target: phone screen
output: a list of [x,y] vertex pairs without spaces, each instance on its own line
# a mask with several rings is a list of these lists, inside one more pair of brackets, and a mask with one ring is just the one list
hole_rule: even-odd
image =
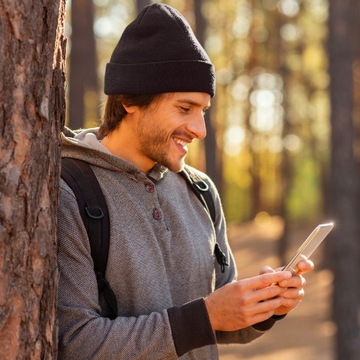
[[290,270],[293,274],[297,274],[297,265],[301,260],[308,259],[317,248],[331,231],[334,225],[333,223],[327,223],[325,224],[321,224],[316,227],[293,255],[288,262],[283,268],[282,270]]

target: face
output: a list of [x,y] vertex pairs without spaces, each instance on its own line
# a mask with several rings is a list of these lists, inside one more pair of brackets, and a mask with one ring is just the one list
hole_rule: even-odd
[[196,139],[203,139],[206,135],[206,129],[204,119],[204,113],[210,106],[210,95],[203,93],[169,93],[163,95],[146,109],[138,109],[139,113],[136,130],[138,141],[138,155],[142,157],[144,163],[153,164],[148,170],[156,163],[160,163],[173,171],[177,172],[181,171],[184,165],[184,160],[188,152],[187,145]]

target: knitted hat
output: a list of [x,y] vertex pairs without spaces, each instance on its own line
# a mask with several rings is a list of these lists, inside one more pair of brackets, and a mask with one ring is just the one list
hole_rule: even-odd
[[146,7],[140,12],[135,20],[127,26],[113,52],[110,61],[106,66],[105,79],[105,94],[109,95],[120,94],[152,94],[170,92],[206,92],[212,97],[215,92],[215,73],[214,68],[207,54],[198,41],[185,18],[175,9],[165,4],[156,3]]

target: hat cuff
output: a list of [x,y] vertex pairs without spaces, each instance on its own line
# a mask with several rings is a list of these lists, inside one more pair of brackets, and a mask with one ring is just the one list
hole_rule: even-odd
[[215,93],[215,71],[212,64],[204,61],[198,61],[186,60],[184,61],[175,61],[137,64],[127,64],[109,63],[106,65],[105,78],[105,86],[104,91],[106,95],[127,94],[152,94],[170,92],[204,92],[209,94],[212,98]]

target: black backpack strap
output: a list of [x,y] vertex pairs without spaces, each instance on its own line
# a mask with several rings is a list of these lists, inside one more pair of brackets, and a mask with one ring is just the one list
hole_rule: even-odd
[[62,165],[61,176],[75,194],[81,216],[88,234],[93,262],[98,284],[99,291],[104,297],[112,313],[109,317],[113,319],[117,316],[117,303],[116,298],[108,282],[105,277],[109,248],[110,238],[110,225],[108,209],[102,190],[95,175],[90,166],[87,162],[78,159],[68,158],[62,158]]
[[180,173],[187,182],[203,205],[207,210],[210,215],[213,222],[215,223],[216,215],[214,201],[210,191],[208,185],[198,174],[193,171],[186,165]]
[[[208,185],[201,177],[200,175],[191,170],[191,168],[185,165],[184,169],[179,173],[186,181],[195,194],[208,212],[214,224],[216,219],[216,214],[214,201]],[[221,268],[221,272],[225,272],[225,266],[229,266],[226,255],[221,249],[219,244],[216,241],[214,252],[216,258]]]

